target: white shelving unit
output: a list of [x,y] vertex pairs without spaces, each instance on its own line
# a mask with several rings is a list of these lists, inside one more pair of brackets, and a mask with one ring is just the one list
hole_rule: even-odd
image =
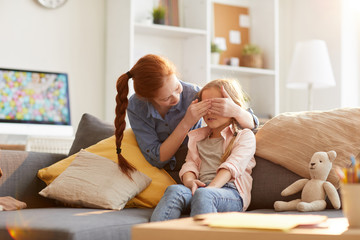
[[263,50],[264,56],[264,68],[259,69],[257,68],[237,67],[222,65],[211,65],[211,79],[222,78],[235,78],[240,82],[244,90],[249,94],[252,108],[258,117],[265,118],[273,117],[279,113],[279,90],[278,43],[278,0],[212,0],[212,2],[237,6],[245,6],[249,8],[250,24],[250,42],[256,44]]
[[184,39],[199,36],[206,36],[207,34],[206,30],[178,27],[163,25],[158,25],[152,24],[152,25],[137,23],[135,23],[135,35],[139,34],[139,35],[143,34],[148,35],[154,35],[162,37],[171,38],[175,38]]
[[[107,34],[106,57],[106,119],[110,121],[114,119],[115,99],[116,91],[115,86],[117,78],[131,68],[139,58],[147,54],[156,54],[164,56],[171,60],[176,66],[182,80],[189,82],[195,83],[201,86],[205,84],[210,78],[210,61],[208,60],[210,55],[209,24],[209,14],[210,6],[209,1],[203,0],[183,0],[179,1],[180,27],[144,23],[151,14],[155,1],[149,0],[107,0]],[[129,95],[133,93],[131,87]]]
[[254,68],[244,67],[240,67],[225,65],[217,65],[211,64],[211,69],[212,73],[217,74],[223,74],[225,75],[230,73],[232,75],[236,75],[236,74],[242,77],[252,77],[271,76],[275,76],[275,71],[271,69],[264,69]]
[[[223,77],[232,77],[238,79],[251,98],[251,106],[259,117],[275,116],[278,112],[278,75],[277,16],[278,0],[194,0],[179,0],[180,27],[153,24],[145,23],[155,5],[153,0],[107,0],[107,22],[106,69],[106,120],[112,121],[114,119],[115,99],[116,91],[115,87],[117,78],[131,68],[139,58],[149,53],[162,55],[170,59],[176,66],[182,80],[202,86],[212,79]],[[265,51],[265,69],[259,69],[218,65],[210,65],[210,37],[212,25],[212,6],[213,2],[236,4],[249,7],[251,22],[251,30],[250,41],[256,43]],[[133,94],[132,87],[129,94]]]

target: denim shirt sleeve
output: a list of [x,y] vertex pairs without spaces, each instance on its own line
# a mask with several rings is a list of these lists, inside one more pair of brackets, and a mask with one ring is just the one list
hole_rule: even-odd
[[247,111],[252,115],[254,123],[254,128],[250,130],[254,131],[252,132],[256,131],[259,126],[259,121],[257,117],[254,113],[252,109],[250,108],[248,108]]
[[176,162],[174,155],[169,161],[160,162],[160,149],[161,143],[155,130],[154,122],[144,116],[137,115],[135,111],[128,107],[127,112],[130,123],[136,137],[137,142],[145,158],[151,165],[159,168],[163,168],[167,164],[170,162],[170,167],[175,166]]

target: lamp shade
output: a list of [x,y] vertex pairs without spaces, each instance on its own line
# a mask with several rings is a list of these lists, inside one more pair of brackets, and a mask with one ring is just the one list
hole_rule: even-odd
[[328,53],[327,47],[325,41],[321,40],[308,40],[310,41],[299,42],[296,44],[288,75],[287,82],[287,87],[292,88],[305,88],[310,85],[314,88],[324,88],[334,86],[336,85]]

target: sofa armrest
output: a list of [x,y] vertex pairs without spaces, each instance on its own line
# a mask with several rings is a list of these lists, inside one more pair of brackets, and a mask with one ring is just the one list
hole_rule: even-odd
[[67,155],[61,154],[34,152],[24,151],[0,150],[0,168],[2,169],[3,175],[0,179],[0,196],[11,196],[26,203],[29,208],[48,207],[55,206],[55,201],[50,199],[44,198],[37,193],[42,190],[47,185],[36,176],[39,169],[49,166],[58,161],[67,157]]

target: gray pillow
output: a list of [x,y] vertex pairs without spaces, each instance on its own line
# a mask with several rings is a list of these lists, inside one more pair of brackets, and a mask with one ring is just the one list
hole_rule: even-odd
[[[251,202],[247,210],[264,209],[274,209],[273,205],[275,201],[279,200],[284,201],[288,201],[301,198],[301,191],[295,194],[285,197],[281,196],[281,192],[287,187],[294,182],[302,178],[295,173],[279,165],[269,161],[256,155],[255,154],[256,164],[252,172],[253,182],[251,196]],[[327,197],[326,201],[327,203],[327,209],[333,209],[332,205]]]
[[47,186],[44,182],[37,177],[38,170],[49,166],[67,157],[65,154],[60,154],[36,152],[5,150],[0,150],[0,165],[4,174],[0,180],[0,196],[10,196],[18,200],[26,203],[28,208],[52,207],[56,206],[55,201],[51,199],[44,198],[37,193]]
[[251,195],[251,202],[248,210],[261,209],[273,209],[273,205],[275,201],[279,200],[288,201],[293,199],[300,198],[300,193],[296,194],[286,197],[281,197],[281,191],[301,177],[287,169],[277,164],[275,164],[265,159],[255,156],[256,161],[256,165],[253,170],[252,174],[253,180]]
[[75,138],[69,152],[69,155],[73,155],[81,150],[93,145],[102,140],[114,135],[115,128],[114,125],[101,120],[96,117],[86,113],[84,113],[79,123],[78,128],[75,135]]

